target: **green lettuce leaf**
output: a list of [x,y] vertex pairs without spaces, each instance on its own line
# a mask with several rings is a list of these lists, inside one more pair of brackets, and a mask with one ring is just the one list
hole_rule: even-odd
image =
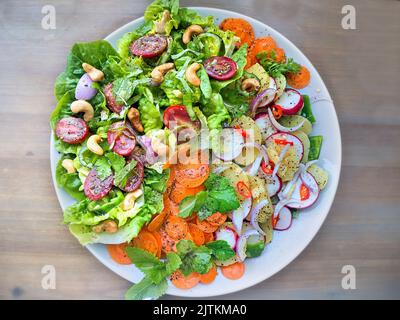
[[212,93],[209,102],[203,105],[202,111],[207,117],[207,121],[209,129],[216,129],[221,128],[223,121],[230,121],[231,118],[228,111],[225,106],[222,96],[218,93]]
[[58,187],[62,188],[72,197],[79,201],[85,199],[85,194],[81,191],[82,183],[79,177],[78,173],[68,173],[62,166],[62,161],[65,159],[71,159],[68,157],[63,157],[58,161],[55,172],[56,180]]

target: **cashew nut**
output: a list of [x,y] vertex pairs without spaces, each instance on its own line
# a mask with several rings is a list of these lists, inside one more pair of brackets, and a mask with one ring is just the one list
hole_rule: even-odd
[[151,73],[152,80],[157,83],[161,83],[163,80],[166,73],[174,68],[174,63],[165,63],[154,68]]
[[92,81],[98,82],[104,80],[104,73],[87,63],[82,63],[82,67],[87,74],[88,74]]
[[109,233],[114,233],[118,231],[118,226],[116,222],[112,220],[106,220],[101,223],[97,225],[92,227],[92,231],[96,233],[106,232]]
[[203,33],[204,31],[202,27],[198,25],[190,25],[185,31],[183,35],[182,40],[184,44],[188,44],[191,40],[192,36],[195,35]]
[[171,20],[170,12],[168,10],[164,10],[161,20],[159,22],[155,22],[155,32],[159,34],[165,34],[165,27],[167,22]]
[[69,159],[64,159],[61,164],[62,164],[62,168],[63,167],[66,169],[67,173],[75,173],[76,171],[76,170],[74,166],[73,160]]
[[244,91],[250,92],[257,91],[260,89],[260,81],[254,78],[248,78],[244,80],[243,80],[241,84],[241,89]]
[[93,135],[89,137],[87,141],[87,146],[89,150],[98,155],[103,155],[104,152],[99,143],[102,139],[101,138],[99,135]]
[[200,86],[201,81],[199,77],[197,76],[197,72],[200,68],[201,66],[198,62],[192,64],[186,69],[185,74],[187,81],[193,85],[198,87],[199,86]]
[[169,150],[169,146],[164,143],[165,139],[165,133],[163,130],[159,130],[159,132],[155,133],[153,137],[152,135],[151,143],[152,149],[160,156],[165,156],[168,154]]
[[131,108],[130,108],[127,114],[127,116],[135,130],[136,130],[139,132],[143,132],[144,130],[143,126],[140,120],[140,115],[139,110],[133,107]]
[[129,210],[133,208],[135,203],[135,200],[140,197],[143,193],[142,189],[138,189],[134,191],[127,194],[126,195],[123,202],[121,204],[121,208],[125,211]]
[[183,97],[183,93],[179,90],[172,90],[172,94],[176,97],[178,98],[182,98]]
[[87,121],[91,120],[94,116],[94,110],[91,104],[88,102],[84,100],[77,100],[73,102],[72,102],[70,107],[72,112],[75,113],[84,112],[84,116],[83,117],[85,121]]

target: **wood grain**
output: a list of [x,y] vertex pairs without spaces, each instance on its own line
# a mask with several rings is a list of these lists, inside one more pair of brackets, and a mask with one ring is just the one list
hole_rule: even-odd
[[[340,25],[342,1],[303,0],[299,1],[280,0],[218,1],[182,1],[183,4],[231,9],[263,21],[281,32],[296,44],[311,60],[322,76],[334,99],[341,125],[343,144],[343,168],[337,196],[327,219],[317,236],[302,254],[286,268],[271,278],[249,289],[219,298],[226,299],[311,299],[400,298],[400,199],[398,189],[400,182],[400,113],[398,79],[400,72],[400,1],[350,1],[357,9],[357,30],[343,30]],[[0,128],[1,145],[0,150],[1,171],[0,176],[0,299],[121,299],[129,283],[110,271],[99,262],[71,236],[61,222],[61,210],[57,201],[51,179],[49,159],[49,132],[48,117],[55,104],[52,92],[55,77],[64,67],[68,51],[74,42],[102,38],[117,28],[142,15],[144,9],[150,1],[119,0],[115,1],[53,1],[57,11],[57,30],[43,31],[40,26],[42,1],[17,1],[7,0],[0,3],[0,44],[2,55],[0,62],[0,116],[2,120]],[[357,268],[357,290],[343,290],[341,286],[341,267],[349,263]],[[42,290],[41,285],[41,267],[48,264],[55,265],[57,273],[57,290]]]

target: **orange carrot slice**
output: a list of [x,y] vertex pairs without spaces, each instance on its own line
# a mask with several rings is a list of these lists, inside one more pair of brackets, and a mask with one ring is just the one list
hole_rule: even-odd
[[199,274],[194,272],[187,276],[184,276],[182,272],[178,270],[171,274],[170,279],[173,285],[178,288],[181,289],[188,289],[192,288],[197,285],[200,281],[200,276]]
[[242,277],[244,273],[245,269],[245,267],[244,263],[240,262],[237,262],[228,266],[221,267],[222,274],[227,278],[232,280],[236,280]]
[[127,243],[122,243],[124,244],[111,244],[107,245],[107,249],[109,254],[114,261],[119,264],[126,265],[132,264],[131,260],[128,256],[125,250],[128,245]]

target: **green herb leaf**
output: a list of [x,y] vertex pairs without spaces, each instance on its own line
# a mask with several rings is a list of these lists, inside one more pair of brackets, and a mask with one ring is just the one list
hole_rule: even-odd
[[134,285],[126,292],[125,297],[126,300],[142,300],[146,298],[157,299],[166,293],[168,287],[168,283],[166,279],[163,279],[159,284],[154,284],[149,277],[144,277],[141,281]]
[[110,153],[106,153],[105,156],[109,161],[113,170],[116,172],[117,172],[123,169],[125,165],[125,158],[113,152],[108,152]]
[[205,245],[208,248],[212,250],[212,253],[218,261],[225,261],[235,256],[235,253],[226,241],[222,240],[218,240],[216,241],[210,242]]
[[284,62],[276,62],[274,58],[275,58],[275,53],[272,49],[271,52],[263,51],[257,54],[257,57],[260,63],[270,76],[276,77],[280,74],[292,73],[296,73],[300,71],[301,66],[297,63],[291,58],[288,59]]
[[107,178],[112,174],[111,166],[107,158],[105,157],[101,157],[97,159],[94,166],[95,166],[97,174],[101,180],[105,180]]
[[178,255],[181,257],[182,263],[180,269],[185,276],[187,276],[193,272],[197,272],[201,274],[205,274],[211,269],[213,265],[212,260],[212,251],[208,248],[204,246],[197,247],[191,240],[180,240],[176,246]]
[[131,160],[131,162],[130,162],[120,170],[114,174],[114,184],[119,187],[122,188],[124,188],[128,179],[130,176],[131,172],[135,167],[137,163],[135,160]]

